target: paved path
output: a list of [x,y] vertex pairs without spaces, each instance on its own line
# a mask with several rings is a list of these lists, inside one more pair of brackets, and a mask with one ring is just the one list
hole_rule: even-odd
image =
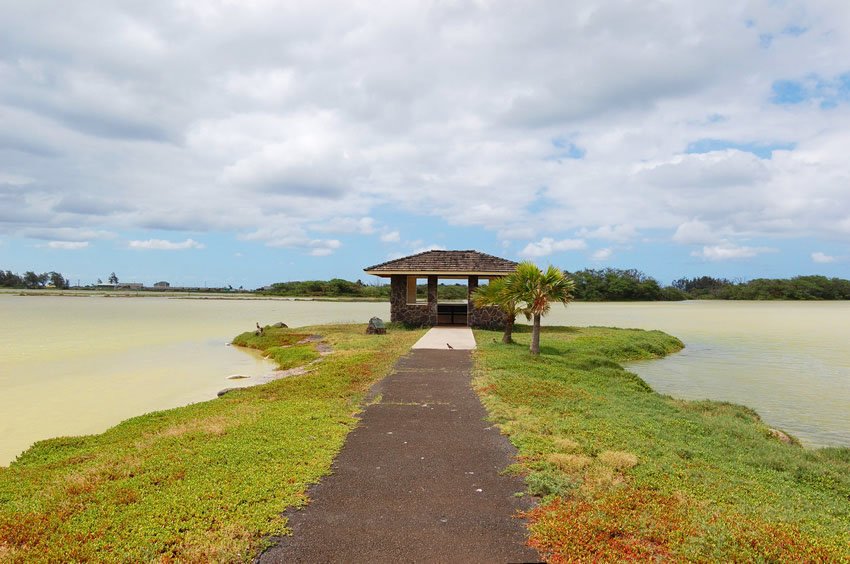
[[334,472],[310,491],[311,502],[304,510],[288,512],[293,533],[261,556],[260,562],[536,562],[539,556],[525,545],[525,524],[514,515],[518,509],[529,509],[530,500],[513,496],[525,488],[520,479],[498,475],[511,462],[514,452],[508,441],[486,422],[484,409],[470,386],[471,352],[459,350],[415,350],[398,362],[393,373],[377,386],[383,400],[366,408],[360,425],[349,436],[334,465]]
[[476,344],[472,330],[468,327],[460,326],[440,326],[432,328],[411,347],[415,350],[419,349],[456,350],[471,350],[476,348]]

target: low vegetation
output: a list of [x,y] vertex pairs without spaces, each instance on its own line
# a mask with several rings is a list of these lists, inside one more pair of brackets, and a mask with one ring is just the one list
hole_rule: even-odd
[[[574,300],[586,302],[615,301],[677,301],[689,299],[764,300],[850,300],[850,280],[820,276],[799,276],[788,279],[756,279],[748,281],[736,281],[708,276],[678,279],[665,287],[655,279],[636,269],[603,268],[565,272],[575,281]],[[268,296],[325,298],[336,300],[377,301],[389,300],[391,287],[387,284],[375,285],[365,284],[360,280],[333,279],[280,282],[258,290],[253,293]],[[30,271],[20,274],[0,269],[0,288],[42,290],[46,288],[70,289],[70,281],[58,272],[37,273]],[[439,283],[437,299],[447,301],[467,299],[467,285],[458,283]],[[217,293],[242,292],[229,286],[224,288],[204,287],[139,288],[138,291],[178,293],[194,292]],[[427,284],[417,284],[417,298],[427,297]],[[76,290],[106,290],[103,286],[90,285]],[[108,280],[119,288],[117,276],[112,272]]]
[[387,374],[397,358],[422,334],[392,327],[386,336],[368,336],[360,324],[291,330],[267,328],[261,338],[250,332],[235,339],[276,356],[315,358],[305,351],[316,343],[301,343],[309,333],[320,333],[335,352],[310,368],[307,374],[233,392],[215,400],[132,418],[100,435],[58,438],[37,443],[8,468],[0,468],[0,562],[25,562],[106,561],[111,562],[190,561],[249,561],[262,547],[266,537],[287,532],[282,510],[306,503],[306,487],[330,471],[331,462],[354,425],[364,394],[373,383]]
[[[636,269],[603,268],[564,272],[575,282],[574,301],[592,302],[609,301],[677,301],[690,299],[764,300],[850,300],[850,280],[820,276],[800,276],[788,279],[756,279],[748,281],[735,281],[707,276],[679,279],[665,287],[655,279]],[[338,279],[327,281],[311,281],[278,283],[261,292],[262,294],[283,296],[389,300],[389,285],[374,286]],[[467,296],[467,286],[460,284],[439,284],[437,297],[441,300],[464,300]],[[427,294],[427,285],[421,283],[417,288],[417,297],[424,298]]]
[[[385,301],[390,299],[390,284],[374,285],[368,285],[359,280],[353,282],[342,279],[332,279],[327,281],[319,280],[280,282],[258,291],[264,295],[274,296],[355,299],[367,300],[371,299]],[[438,283],[438,300],[466,300],[468,292],[465,284],[455,284]],[[427,284],[417,284],[417,298],[427,298]]]
[[575,282],[574,298],[578,301],[587,301],[591,302],[606,301],[677,301],[689,298],[688,294],[672,286],[662,287],[657,280],[637,270],[631,269],[626,269],[604,268],[606,269],[587,269],[567,273]]
[[850,300],[850,280],[820,276],[800,276],[789,279],[767,279],[761,278],[748,281],[732,281],[704,276],[697,278],[684,278],[673,282],[674,287],[683,292],[691,299],[759,300]]
[[33,289],[39,289],[49,287],[63,289],[71,286],[62,274],[54,271],[41,273],[40,274],[33,271],[28,271],[21,275],[8,270],[4,270],[0,269],[0,288]]
[[539,357],[528,356],[529,327],[519,326],[513,335],[518,345],[501,345],[498,332],[477,331],[476,386],[493,419],[519,449],[518,462],[509,470],[525,475],[530,493],[542,497],[539,506],[529,514],[531,543],[552,562],[646,560],[745,561],[848,561],[850,556],[850,448],[809,450],[779,442],[751,409],[726,403],[680,401],[655,393],[640,378],[624,369],[619,362],[660,357],[681,349],[681,342],[661,332],[599,328],[545,328]]
[[301,281],[279,282],[258,291],[264,295],[279,296],[302,297],[362,298],[389,299],[389,286],[364,285],[360,280],[353,282],[342,279],[332,279],[330,280],[315,280]]

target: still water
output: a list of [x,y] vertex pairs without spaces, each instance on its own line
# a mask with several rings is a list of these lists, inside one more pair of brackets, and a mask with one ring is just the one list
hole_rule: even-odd
[[388,317],[388,303],[339,303],[272,300],[227,300],[179,299],[152,297],[130,298],[35,296],[27,297],[0,293],[0,465],[6,465],[36,440],[57,436],[99,433],[127,418],[144,413],[211,399],[223,388],[250,384],[250,380],[227,380],[229,374],[256,376],[272,370],[275,366],[253,353],[225,345],[238,333],[255,328],[255,323],[270,324],[281,320],[291,326],[353,321],[366,322],[373,314]]
[[[22,296],[0,293],[0,461],[6,465],[34,441],[50,437],[100,432],[124,419],[150,411],[213,398],[218,390],[240,384],[225,378],[230,374],[260,375],[273,368],[258,356],[225,345],[237,333],[281,320],[292,326],[337,322],[364,322],[374,315],[389,319],[388,303],[353,303],[274,300],[208,300],[149,297],[133,298]],[[556,305],[544,323],[551,324],[659,328],[682,339],[688,347],[682,352],[662,360],[635,364],[630,366],[659,391],[679,397],[730,400],[755,408],[768,423],[795,434],[808,445],[850,445],[850,351],[846,345],[850,329],[850,302],[813,303],[795,302],[707,302],[572,304],[566,309]]]
[[598,325],[662,330],[681,339],[687,345],[683,351],[660,360],[632,363],[627,368],[637,373],[657,391],[680,398],[725,400],[746,405],[756,410],[768,424],[795,435],[807,446],[850,445],[850,329],[850,302],[765,302],[690,301],[662,303],[636,303],[572,304],[566,308],[555,306],[545,323],[563,325]]

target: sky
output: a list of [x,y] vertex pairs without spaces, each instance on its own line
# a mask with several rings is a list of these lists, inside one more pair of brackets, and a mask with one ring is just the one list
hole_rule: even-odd
[[709,275],[745,279],[817,274],[850,278],[850,4],[844,0],[453,1],[277,2],[259,0],[85,1],[0,0],[0,270],[60,271],[74,283],[88,284],[115,272],[122,282],[253,288],[279,281],[338,277],[370,281],[363,267],[427,249],[475,249],[506,258],[565,268],[636,268],[666,283],[684,276]]

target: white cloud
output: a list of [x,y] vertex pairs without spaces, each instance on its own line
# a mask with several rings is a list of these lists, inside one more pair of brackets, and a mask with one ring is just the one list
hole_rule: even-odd
[[[171,3],[154,0],[142,5],[92,0],[44,13],[25,1],[5,5],[0,30],[15,56],[0,60],[0,235],[83,242],[125,231],[225,232],[261,244],[313,253],[333,252],[331,245],[311,246],[321,233],[393,235],[369,218],[400,211],[496,233],[501,240],[527,242],[526,257],[558,252],[555,239],[533,242],[545,233],[625,243],[652,229],[671,234],[678,243],[706,246],[709,255],[725,255],[742,241],[845,235],[850,231],[850,200],[846,196],[846,148],[850,140],[850,103],[823,110],[815,100],[784,108],[770,103],[775,80],[832,81],[845,72],[850,35],[835,25],[850,16],[847,3],[787,1],[726,4],[687,0],[671,3],[543,3],[491,6],[487,2],[449,3],[294,3],[283,11],[276,3]],[[796,144],[765,159],[732,147],[691,155],[686,149],[699,140],[724,140],[737,144]],[[552,160],[553,140],[572,139],[586,152],[581,159]],[[795,37],[781,32],[795,22],[808,31]],[[766,35],[774,36],[768,49],[759,42]]]
[[363,217],[358,219],[354,218],[333,218],[320,224],[311,227],[313,231],[340,233],[372,234],[376,232],[375,221],[372,217]]
[[51,249],[72,250],[77,250],[86,248],[89,246],[89,242],[85,241],[49,241],[46,246]]
[[111,239],[115,237],[114,233],[107,231],[93,230],[85,228],[57,228],[48,227],[44,228],[26,228],[20,231],[20,235],[28,238],[45,240],[75,242],[83,242],[94,239]]
[[602,262],[607,260],[611,258],[613,254],[613,248],[603,248],[599,249],[592,253],[591,258],[592,260]]
[[775,249],[763,247],[759,247],[737,246],[729,244],[724,245],[704,246],[701,250],[692,252],[691,255],[697,257],[710,261],[719,261],[751,258],[763,253],[771,252],[775,252]]
[[507,228],[500,229],[498,233],[498,237],[506,241],[529,239],[534,237],[536,233],[535,229],[530,226],[524,226],[520,225]]
[[547,256],[557,252],[580,250],[587,248],[584,240],[580,239],[571,239],[555,240],[552,238],[543,238],[540,240],[526,245],[520,253],[521,256],[529,258]]
[[310,240],[308,246],[310,249],[309,254],[312,256],[329,256],[337,249],[341,247],[341,241],[333,239],[329,240],[322,239]]
[[12,186],[24,186],[33,182],[35,180],[29,177],[6,173],[0,172],[0,185],[5,184]]
[[595,229],[582,228],[578,233],[579,236],[587,238],[608,240],[623,243],[630,241],[637,236],[637,232],[633,225],[603,225]]
[[310,238],[304,228],[297,224],[288,224],[276,226],[265,226],[249,233],[240,235],[239,239],[249,241],[256,240],[263,241],[268,247],[296,249],[304,251],[313,256],[328,256],[343,245],[338,239],[330,239]]
[[717,242],[720,238],[720,234],[713,228],[706,223],[697,219],[693,219],[679,225],[676,230],[673,236],[673,240],[678,243],[687,244],[704,244]]
[[812,252],[811,255],[811,260],[816,263],[825,264],[834,262],[838,259],[834,256],[829,255],[822,252]]
[[190,238],[180,242],[176,242],[160,239],[138,240],[132,240],[128,242],[129,249],[146,250],[164,250],[168,251],[194,249],[204,249],[205,245]]
[[736,150],[728,150],[699,154],[678,155],[664,162],[648,165],[640,174],[652,185],[668,189],[686,190],[690,193],[698,194],[700,190],[710,190],[722,187],[749,186],[768,179],[770,174],[768,169],[761,159],[750,153]]
[[395,231],[391,231],[381,234],[380,239],[381,241],[386,243],[399,242],[400,240],[400,232],[396,230]]
[[446,250],[446,247],[440,245],[434,244],[429,245],[421,245],[414,248],[411,252],[411,254],[415,254],[422,253],[427,251],[436,250]]

